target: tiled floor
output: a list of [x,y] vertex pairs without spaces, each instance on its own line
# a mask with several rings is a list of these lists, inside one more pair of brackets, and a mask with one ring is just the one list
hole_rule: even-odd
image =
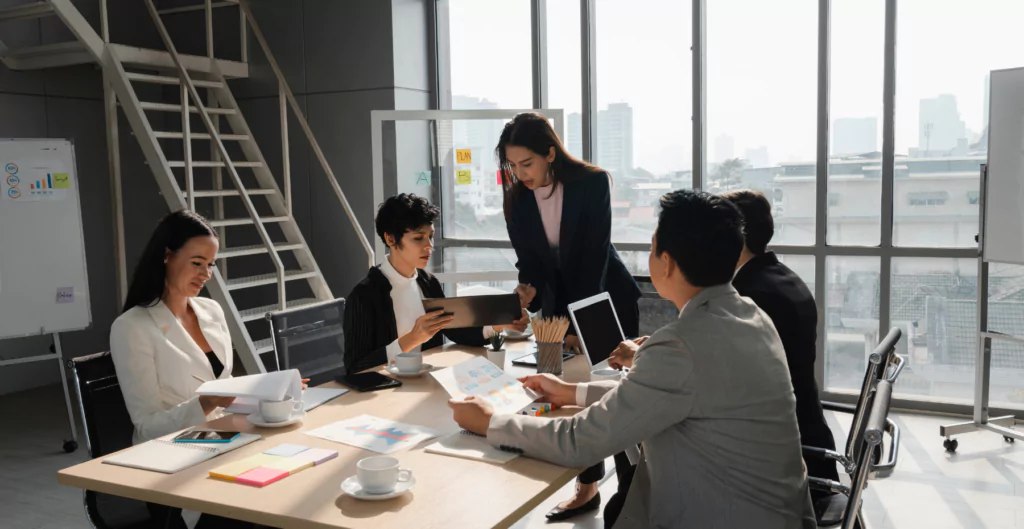
[[[961,436],[958,452],[953,455],[945,453],[937,426],[954,421],[946,418],[897,413],[895,417],[903,432],[899,464],[894,474],[887,479],[872,481],[865,495],[864,509],[870,529],[1024,529],[1024,443],[1009,444],[993,433],[978,433]],[[15,394],[0,396],[0,425],[18,424],[17,429],[0,426],[0,523],[4,529],[67,528],[87,528],[80,491],[57,485],[56,470],[86,460],[85,446],[70,455],[62,452],[61,441],[69,436],[61,392],[56,385]],[[573,527],[599,529],[604,525],[599,513],[567,522],[547,524],[544,515],[548,510],[571,493],[573,485],[569,484],[515,525],[516,529]],[[828,418],[838,439],[845,439],[848,416],[839,414]],[[607,500],[615,490],[616,482],[613,474],[601,487],[603,497]]]

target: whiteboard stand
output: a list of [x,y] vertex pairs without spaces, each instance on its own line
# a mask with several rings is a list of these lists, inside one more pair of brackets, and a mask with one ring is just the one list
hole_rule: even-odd
[[989,401],[992,347],[992,340],[1001,340],[1024,344],[1024,338],[1017,337],[988,330],[989,262],[984,258],[986,201],[987,195],[987,164],[983,164],[981,170],[979,200],[980,218],[979,222],[978,247],[977,319],[978,325],[978,347],[976,352],[975,373],[975,389],[972,420],[940,426],[940,436],[945,438],[943,445],[947,452],[956,452],[958,441],[951,436],[982,430],[988,430],[1002,435],[1007,442],[1013,442],[1017,439],[1024,440],[1024,434],[1013,429],[1016,420],[1014,416],[989,417]]
[[10,365],[50,360],[56,360],[59,368],[66,407],[68,414],[69,423],[71,435],[71,440],[65,440],[63,446],[64,451],[70,453],[75,451],[78,447],[78,441],[77,432],[65,369],[66,367],[63,358],[59,335],[58,333],[52,333],[53,341],[53,345],[51,349],[51,354],[46,354],[8,360],[0,361],[0,367]]

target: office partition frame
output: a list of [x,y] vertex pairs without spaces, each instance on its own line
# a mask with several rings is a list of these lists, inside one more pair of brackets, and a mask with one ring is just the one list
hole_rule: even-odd
[[[894,217],[895,101],[897,67],[896,62],[898,0],[885,0],[885,20],[883,65],[884,69],[881,93],[883,104],[882,186],[879,246],[833,246],[828,244],[828,182],[830,123],[830,54],[832,11],[832,0],[819,0],[816,29],[818,33],[816,149],[816,207],[814,245],[773,245],[770,249],[781,255],[813,256],[815,263],[814,294],[819,307],[816,375],[823,398],[834,401],[852,403],[856,401],[856,392],[828,388],[825,384],[825,340],[827,333],[824,308],[827,302],[826,266],[828,257],[870,257],[879,259],[879,315],[877,328],[878,336],[883,336],[891,326],[892,259],[909,257],[938,258],[977,258],[977,248],[936,248],[895,246],[893,240]],[[702,189],[707,172],[706,109],[706,24],[708,0],[690,0],[692,9],[690,54],[692,58],[692,111],[693,189]],[[580,0],[582,115],[582,135],[584,159],[596,161],[596,128],[598,79],[601,73],[597,70],[597,0]],[[534,105],[540,107],[547,102],[547,33],[555,22],[547,19],[546,0],[531,0],[531,28],[533,35],[533,83]],[[973,416],[972,404],[933,399],[900,396],[893,399],[894,408]],[[444,245],[483,248],[512,248],[507,241],[490,241],[446,239]],[[649,243],[616,242],[612,240],[619,251],[650,251]],[[438,79],[449,79],[449,73],[443,70],[438,72]],[[500,276],[514,280],[514,271]],[[448,26],[445,20],[437,22],[439,26]],[[446,4],[448,0],[435,0],[440,4]],[[1000,413],[1008,410],[991,410]]]

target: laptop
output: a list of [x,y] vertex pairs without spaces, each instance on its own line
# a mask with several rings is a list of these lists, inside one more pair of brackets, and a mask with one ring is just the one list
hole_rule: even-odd
[[569,313],[582,347],[592,367],[597,368],[608,367],[607,361],[610,355],[625,338],[612,301],[608,293],[602,293],[568,305]]

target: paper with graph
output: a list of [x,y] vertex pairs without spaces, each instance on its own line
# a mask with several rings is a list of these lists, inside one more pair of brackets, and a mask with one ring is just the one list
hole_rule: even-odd
[[428,428],[389,420],[368,415],[361,415],[353,418],[332,423],[304,433],[312,436],[384,454],[388,454],[410,448],[419,443],[437,436],[438,432]]
[[484,357],[477,357],[451,367],[430,373],[454,399],[461,400],[468,396],[485,399],[492,405],[496,414],[511,414],[517,412],[537,399],[539,395],[523,386],[517,379],[509,375]]

